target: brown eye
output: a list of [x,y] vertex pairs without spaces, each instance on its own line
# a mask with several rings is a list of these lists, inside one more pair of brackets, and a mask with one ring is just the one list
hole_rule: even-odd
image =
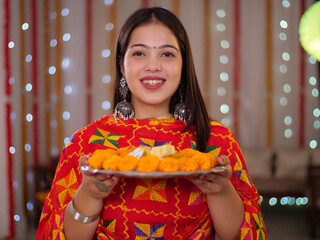
[[163,55],[165,57],[174,57],[174,55],[170,52],[164,52]]
[[134,52],[132,55],[135,56],[144,56],[143,52],[139,51]]

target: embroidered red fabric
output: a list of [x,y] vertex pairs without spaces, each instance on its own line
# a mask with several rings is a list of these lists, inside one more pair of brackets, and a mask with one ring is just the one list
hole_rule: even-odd
[[[214,231],[210,214],[207,205],[205,196],[198,188],[185,178],[151,179],[121,178],[110,195],[106,198],[100,221],[96,231],[96,239],[214,239]],[[80,156],[93,153],[97,149],[111,148],[116,149],[129,146],[148,148],[159,145],[169,143],[175,146],[177,151],[187,148],[195,148],[196,142],[190,130],[181,133],[185,128],[185,124],[179,120],[171,119],[130,119],[126,121],[120,119],[117,123],[112,116],[107,115],[78,131],[74,134],[63,150],[50,193],[46,199],[37,232],[37,239],[64,239],[63,224],[64,210],[81,183],[82,178],[78,165]],[[249,177],[239,146],[231,132],[219,122],[211,121],[211,135],[207,147],[208,151],[220,151],[220,155],[227,155],[230,159],[233,170],[231,181],[243,201],[245,208],[245,218],[241,228],[241,239],[266,239],[265,227],[259,209],[260,204],[259,196]]]

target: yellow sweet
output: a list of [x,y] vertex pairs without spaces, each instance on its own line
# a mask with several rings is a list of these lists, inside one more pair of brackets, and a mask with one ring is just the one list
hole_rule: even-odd
[[138,170],[140,172],[147,172],[156,171],[158,169],[160,158],[158,156],[149,154],[151,155],[142,156],[139,160],[138,165],[137,171]]
[[164,157],[169,156],[175,153],[175,147],[173,145],[169,145],[165,144],[167,145],[156,146],[151,148],[150,153],[150,154],[158,156],[159,158],[163,158]]
[[97,149],[88,159],[88,163],[91,168],[95,168],[100,169],[102,168],[102,164],[104,160],[105,160],[111,156],[115,154],[115,150],[109,149]]
[[191,158],[181,158],[179,159],[180,163],[180,171],[186,171],[190,172],[193,171],[197,171],[199,169],[199,165],[197,161],[195,159]]
[[118,169],[121,171],[132,171],[136,169],[138,165],[138,161],[139,161],[137,157],[129,155],[126,156],[121,158],[118,165]]
[[180,169],[179,159],[171,157],[166,157],[161,160],[160,161],[159,166],[159,170],[163,172],[172,172],[179,171]]
[[108,170],[114,170],[114,171],[118,170],[118,166],[120,161],[121,161],[121,157],[117,155],[113,155],[103,161],[102,166],[103,169]]

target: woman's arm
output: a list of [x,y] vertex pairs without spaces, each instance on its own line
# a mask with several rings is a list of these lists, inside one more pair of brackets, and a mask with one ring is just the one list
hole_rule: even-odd
[[[92,175],[89,173],[82,172],[83,179],[79,188],[73,198],[73,203],[75,211],[84,216],[94,216],[100,213],[103,209],[103,199],[107,197],[112,189],[118,182],[118,178],[114,176],[109,176],[101,174]],[[100,217],[91,222],[83,223],[75,218],[71,213],[70,209],[72,202],[70,202],[65,210],[63,223],[64,231],[67,240],[71,240],[76,239],[89,240],[93,239],[99,222]],[[80,170],[82,165],[87,165],[87,156],[82,156],[80,159],[79,164]]]
[[[71,216],[70,208],[72,203],[70,202],[68,206],[65,210],[64,217],[64,229],[65,235],[67,240],[78,239],[82,239],[84,240],[89,239],[93,239],[98,224],[100,219],[100,216],[92,222],[88,223],[80,223],[79,221],[75,220],[73,216]],[[101,212],[103,205],[102,199],[96,199],[89,197],[82,193],[80,187],[73,199],[74,208],[75,208],[77,212],[84,216],[93,216]]]
[[207,194],[207,201],[209,210],[212,217],[215,230],[220,239],[240,239],[240,228],[244,219],[244,206],[242,201],[238,194],[234,188],[230,181],[221,192],[212,194]]
[[225,166],[226,170],[220,173],[214,173],[200,176],[192,179],[193,183],[199,187],[207,196],[207,202],[210,213],[212,217],[214,227],[217,234],[220,238],[225,240],[232,239],[240,239],[240,230],[242,223],[244,219],[244,205],[240,197],[230,181],[230,178],[232,174],[232,169],[228,157],[224,156],[217,157],[217,164],[221,166]]

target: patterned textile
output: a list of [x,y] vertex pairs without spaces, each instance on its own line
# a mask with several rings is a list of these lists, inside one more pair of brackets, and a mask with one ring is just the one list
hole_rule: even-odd
[[[206,196],[193,184],[185,178],[150,179],[120,178],[119,182],[105,200],[104,208],[101,214],[101,218],[96,231],[96,239],[134,239],[138,240],[147,239],[214,239],[214,231],[211,218],[206,201]],[[195,148],[195,139],[190,129],[182,133],[185,128],[185,123],[174,119],[144,119],[140,120],[132,119],[116,122],[112,116],[106,116],[76,132],[63,149],[51,190],[45,202],[38,228],[37,239],[65,239],[63,228],[64,210],[81,183],[82,177],[78,166],[80,156],[93,153],[97,149],[104,149],[109,148],[116,149],[129,146],[148,148],[155,146],[169,143],[175,146],[178,151],[187,148]],[[207,151],[220,151],[220,155],[227,155],[234,170],[231,181],[243,201],[245,208],[245,217],[241,227],[241,239],[266,239],[265,227],[259,210],[260,202],[259,196],[249,177],[240,149],[231,132],[218,122],[211,121],[211,136],[208,142]]]

